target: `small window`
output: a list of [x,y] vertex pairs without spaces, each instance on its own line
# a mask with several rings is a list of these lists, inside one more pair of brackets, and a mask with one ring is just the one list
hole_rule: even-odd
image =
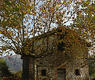
[[75,75],[78,76],[80,75],[80,70],[78,69],[75,70]]
[[58,50],[62,51],[66,49],[65,48],[66,44],[63,42],[62,42],[58,44]]
[[46,76],[46,69],[42,69],[44,70],[41,70],[41,74],[42,76]]

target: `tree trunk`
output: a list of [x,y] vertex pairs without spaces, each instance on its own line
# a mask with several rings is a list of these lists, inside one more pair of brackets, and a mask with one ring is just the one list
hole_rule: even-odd
[[22,57],[23,61],[22,67],[23,65],[22,69],[23,67],[22,74],[22,80],[35,80],[34,77],[35,70],[34,72],[35,68],[34,70],[34,58],[29,56],[24,56]]

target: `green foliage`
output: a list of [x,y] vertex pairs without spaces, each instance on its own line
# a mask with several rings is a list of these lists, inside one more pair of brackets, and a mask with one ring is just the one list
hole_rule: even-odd
[[89,60],[89,73],[92,78],[95,76],[95,60]]
[[22,78],[22,71],[20,71],[14,74],[14,75],[18,77],[16,78]]
[[11,76],[12,75],[10,71],[8,70],[8,66],[6,64],[4,59],[0,59],[0,76]]

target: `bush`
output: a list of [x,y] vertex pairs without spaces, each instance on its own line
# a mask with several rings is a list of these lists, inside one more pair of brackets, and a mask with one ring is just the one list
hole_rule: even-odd
[[12,73],[8,70],[8,66],[6,64],[5,60],[1,58],[0,61],[0,75],[1,77],[6,76],[12,76]]

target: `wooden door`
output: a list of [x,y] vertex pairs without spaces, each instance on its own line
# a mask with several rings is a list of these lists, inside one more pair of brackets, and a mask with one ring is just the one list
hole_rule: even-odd
[[66,80],[66,69],[64,68],[61,68],[57,69],[57,80]]

